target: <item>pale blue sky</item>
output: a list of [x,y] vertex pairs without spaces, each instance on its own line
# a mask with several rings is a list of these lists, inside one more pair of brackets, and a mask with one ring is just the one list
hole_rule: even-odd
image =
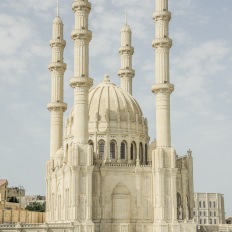
[[[232,7],[232,0],[170,0],[170,10],[173,16],[170,25],[170,36],[173,40],[173,46],[171,50],[171,81],[175,86],[175,92],[171,95],[172,144],[179,155],[184,155],[189,148],[193,149],[194,165],[194,183],[195,191],[202,192],[217,192],[225,194],[225,202],[227,215],[232,215],[232,190],[231,183],[232,173],[231,169],[232,157],[231,143],[232,133],[232,25],[231,17]],[[0,178],[7,178],[11,186],[24,185],[27,194],[45,194],[45,163],[49,156],[49,125],[50,115],[45,106],[50,100],[50,74],[47,68],[51,58],[49,43],[51,36],[51,26],[56,10],[56,0],[37,1],[25,0],[0,1],[0,105],[1,109],[0,122]],[[155,35],[152,17],[155,7],[155,0],[92,0],[93,7],[90,18],[90,28],[93,32],[93,38],[90,49],[90,74],[96,86],[102,79],[105,73],[109,73],[111,80],[118,84],[119,80],[117,74],[120,64],[118,49],[120,45],[120,30],[124,20],[124,9],[128,10],[128,20],[133,32],[133,45],[135,49],[133,64],[136,74],[133,83],[133,92],[142,109],[144,114],[148,119],[151,140],[155,139],[155,97],[150,90],[151,86],[155,81],[154,68],[154,53],[151,43]],[[70,37],[74,22],[74,16],[71,8],[72,0],[60,0],[60,13],[65,25],[65,38],[67,42],[65,53],[65,61],[69,66],[65,74],[65,100],[68,104],[66,115],[70,112],[73,101],[72,89],[69,85],[69,79],[73,74],[73,43]]]

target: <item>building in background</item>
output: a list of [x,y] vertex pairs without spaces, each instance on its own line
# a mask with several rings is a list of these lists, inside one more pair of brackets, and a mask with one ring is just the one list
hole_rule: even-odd
[[46,202],[46,198],[45,196],[37,195],[27,195],[29,196],[25,196],[23,200],[25,205],[25,206],[30,205],[31,205],[36,202],[37,203],[38,203],[42,204]]
[[196,223],[199,224],[225,224],[225,216],[224,199],[224,195],[219,193],[195,193],[194,196],[195,207],[194,208],[194,218]]
[[5,179],[0,179],[0,204],[5,204],[6,200],[7,200],[7,193],[8,181]]
[[227,217],[225,220],[226,224],[232,224],[232,217]]
[[19,199],[23,197],[25,197],[25,190],[23,186],[20,186],[16,187],[8,187],[7,190],[7,200],[10,201],[10,199],[14,198]]

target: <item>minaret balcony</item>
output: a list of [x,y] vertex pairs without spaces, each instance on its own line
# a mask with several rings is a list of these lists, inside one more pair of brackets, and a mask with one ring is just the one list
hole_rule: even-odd
[[167,48],[171,48],[172,46],[172,40],[169,38],[157,38],[153,40],[152,44],[153,48],[160,48],[158,47]]
[[171,94],[174,90],[174,85],[169,83],[158,83],[154,85],[153,85],[151,89],[153,93],[157,94],[158,93],[167,93]]
[[50,111],[60,111],[65,112],[67,108],[67,104],[62,102],[56,101],[58,102],[52,102],[47,104],[47,109]]
[[135,70],[131,69],[127,68],[129,69],[120,69],[118,72],[118,76],[123,77],[128,77],[133,78],[135,75]]
[[134,48],[130,46],[122,46],[124,47],[120,47],[119,52],[120,55],[125,54],[133,55],[134,53]]
[[50,46],[53,47],[60,47],[64,48],[66,45],[66,41],[62,39],[57,39],[59,38],[55,39],[51,39],[50,42]]
[[80,29],[76,29],[74,30],[73,30],[71,34],[71,38],[74,40],[78,39],[91,41],[92,37],[92,32],[90,30]]
[[88,77],[74,77],[70,78],[70,85],[72,88],[79,87],[84,87],[91,88],[93,85],[93,79]]
[[66,70],[67,66],[68,65],[62,62],[53,62],[51,63],[50,63],[48,67],[50,71],[57,70]]
[[72,8],[74,12],[79,11],[87,11],[89,13],[91,9],[91,3],[87,1],[79,0],[74,0],[76,1],[72,4]]
[[171,12],[165,10],[163,11],[156,11],[153,15],[153,20],[156,21],[160,20],[169,21],[171,20]]

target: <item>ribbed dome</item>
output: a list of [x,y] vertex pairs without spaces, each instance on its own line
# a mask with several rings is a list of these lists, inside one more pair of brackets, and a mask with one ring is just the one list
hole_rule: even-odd
[[131,95],[122,89],[118,87],[114,84],[110,82],[109,78],[106,74],[104,81],[95,88],[91,89],[89,95],[89,122],[101,121],[110,122],[114,121],[117,122],[135,122],[142,123],[142,112],[138,104],[132,95]]

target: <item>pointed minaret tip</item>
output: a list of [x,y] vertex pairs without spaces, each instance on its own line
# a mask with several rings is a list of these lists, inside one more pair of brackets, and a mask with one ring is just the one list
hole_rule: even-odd
[[128,23],[128,19],[127,10],[125,8],[125,25],[129,24]]
[[57,0],[57,17],[59,17],[59,0]]

